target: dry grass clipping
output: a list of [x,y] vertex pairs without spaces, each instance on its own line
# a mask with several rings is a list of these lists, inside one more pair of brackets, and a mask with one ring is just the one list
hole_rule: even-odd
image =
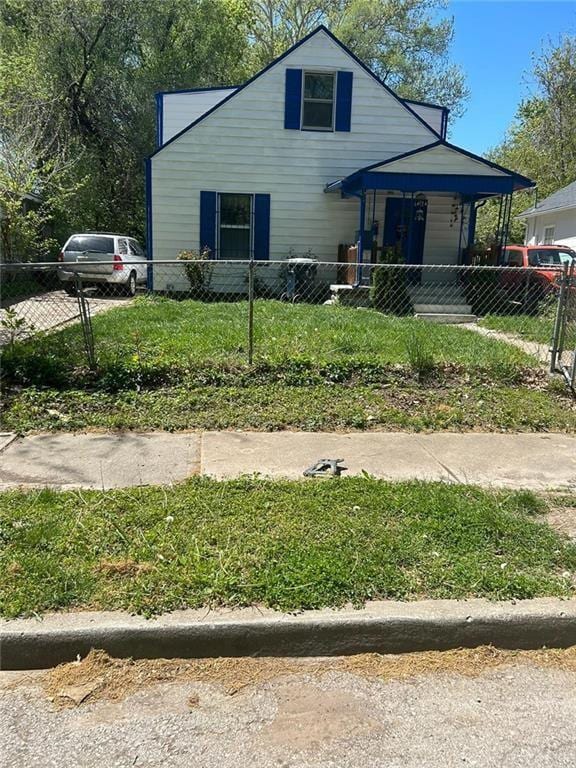
[[410,653],[397,655],[361,654],[353,656],[316,659],[263,657],[198,659],[184,660],[178,659],[139,660],[113,658],[103,651],[93,650],[82,660],[61,665],[47,672],[42,682],[45,692],[57,706],[64,707],[100,699],[120,700],[143,688],[162,683],[179,682],[198,682],[218,684],[231,696],[244,688],[268,682],[279,677],[300,674],[318,678],[329,672],[344,672],[382,680],[403,679],[432,674],[448,673],[474,677],[486,671],[504,666],[530,664],[544,668],[555,668],[576,673],[576,646],[566,649],[546,649],[534,651],[501,650],[490,646],[483,646],[479,648]]

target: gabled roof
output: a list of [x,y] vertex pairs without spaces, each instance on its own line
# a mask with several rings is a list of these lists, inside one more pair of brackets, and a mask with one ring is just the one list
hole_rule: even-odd
[[[346,179],[328,184],[324,190],[331,191],[349,185],[367,173],[382,173],[402,171],[402,161],[419,155],[426,154],[432,155],[435,149],[442,147],[446,148],[471,161],[469,172],[466,168],[467,175],[474,176],[474,165],[479,163],[496,172],[494,175],[510,177],[513,181],[515,189],[523,189],[536,186],[533,181],[521,175],[444,140],[434,142],[362,168],[349,175]],[[424,168],[419,171],[431,175],[445,175],[451,171],[437,171],[432,168]],[[411,173],[410,169],[404,173]]]
[[[211,114],[236,96],[248,86],[302,45],[320,33],[324,33],[350,57],[400,104],[437,139],[441,139],[440,135],[411,107],[409,102],[401,98],[388,86],[361,60],[346,46],[324,25],[320,25],[261,70],[214,106],[175,135],[150,155],[151,158],[155,156],[185,133],[207,118]],[[438,106],[421,102],[420,106]]]
[[543,213],[560,210],[576,208],[576,181],[575,181],[555,192],[543,200],[538,202],[536,205],[520,213],[517,218],[530,218]]

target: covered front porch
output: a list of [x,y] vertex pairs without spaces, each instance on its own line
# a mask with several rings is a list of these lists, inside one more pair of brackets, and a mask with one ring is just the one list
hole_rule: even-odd
[[358,199],[358,227],[352,238],[355,250],[352,255],[359,266],[348,272],[348,283],[359,287],[369,285],[371,270],[362,265],[381,263],[394,263],[415,266],[411,271],[410,289],[415,305],[440,305],[437,298],[439,286],[452,305],[465,309],[455,285],[455,271],[447,269],[417,269],[421,267],[447,267],[470,263],[475,234],[477,211],[489,198],[499,198],[499,210],[493,246],[496,258],[507,243],[513,192],[533,186],[530,180],[440,140],[433,144],[358,170],[346,177],[329,183],[324,189],[328,193]]

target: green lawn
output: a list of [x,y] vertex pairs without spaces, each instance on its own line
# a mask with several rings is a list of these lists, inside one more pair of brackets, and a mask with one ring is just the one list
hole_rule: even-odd
[[[491,329],[513,334],[530,341],[534,341],[544,345],[550,345],[554,326],[554,313],[548,313],[540,316],[524,315],[487,315],[480,320],[480,325]],[[576,320],[567,324],[565,339],[566,346],[573,349],[576,344]]]
[[[255,305],[255,362],[283,370],[286,362],[320,366],[351,363],[387,366],[408,364],[419,351],[433,359],[436,365],[454,364],[488,370],[500,375],[523,366],[533,366],[535,361],[519,350],[452,326],[432,325],[411,317],[404,318],[385,316],[373,310],[299,304],[295,305],[274,301],[257,301]],[[136,380],[138,375],[153,383],[167,377],[173,382],[207,367],[221,371],[246,365],[248,302],[217,303],[141,298],[131,307],[114,309],[93,319],[93,325],[99,368],[98,382],[106,388],[116,384],[120,389]],[[77,384],[91,381],[85,369],[81,330],[76,326],[18,346],[4,357],[5,373],[18,382],[45,385]]]
[[11,616],[61,609],[123,609],[149,614],[186,607],[257,604],[292,610],[332,606],[378,598],[402,599],[487,597],[494,599],[518,599],[549,595],[571,596],[575,590],[572,575],[576,569],[576,546],[533,518],[546,509],[546,502],[527,492],[488,492],[477,488],[436,483],[388,483],[365,477],[331,480],[284,482],[250,479],[220,483],[206,479],[194,479],[173,488],[142,488],[103,492],[6,492],[0,495],[0,614]]
[[4,353],[3,372],[7,395],[1,426],[16,431],[89,428],[172,429],[196,428],[303,429],[403,429],[568,430],[576,429],[576,409],[566,390],[552,386],[535,358],[510,345],[458,327],[429,324],[411,317],[389,317],[372,310],[256,301],[254,367],[247,367],[247,302],[210,303],[143,298],[130,307],[114,309],[93,319],[98,371],[94,374],[86,367],[79,325],[16,345]]

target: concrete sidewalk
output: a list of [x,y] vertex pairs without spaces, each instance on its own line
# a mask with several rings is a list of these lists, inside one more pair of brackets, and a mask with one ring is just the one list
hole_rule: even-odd
[[222,479],[257,473],[270,477],[300,479],[304,470],[322,458],[343,458],[345,476],[359,475],[364,471],[379,478],[399,481],[408,479],[435,480],[512,488],[547,489],[576,489],[576,435],[558,434],[436,433],[430,434],[366,432],[351,433],[239,432],[158,433],[68,433],[37,435],[16,439],[0,434],[0,489],[19,487],[107,488],[176,483],[198,473]]

